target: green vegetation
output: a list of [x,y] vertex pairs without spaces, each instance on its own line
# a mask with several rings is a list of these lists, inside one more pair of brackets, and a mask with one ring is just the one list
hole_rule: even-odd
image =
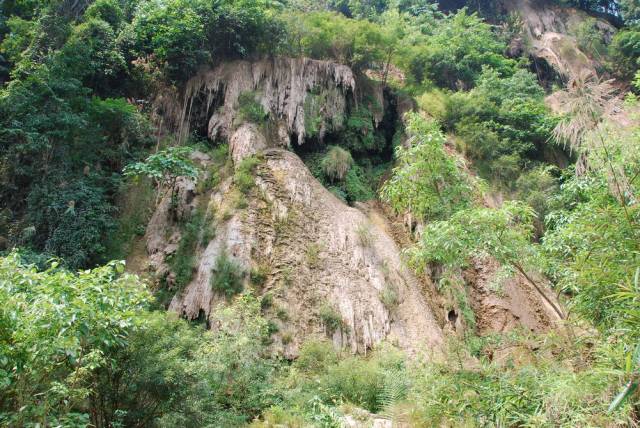
[[238,99],[238,115],[235,122],[239,123],[250,122],[256,124],[262,124],[268,117],[268,113],[264,109],[260,103],[256,101],[256,94],[250,91],[241,93]]
[[322,168],[325,175],[331,182],[340,181],[344,180],[346,176],[353,164],[353,160],[349,152],[337,146],[333,146],[328,149],[327,153],[323,158],[321,162]]
[[[122,273],[122,265],[117,263],[75,275],[54,265],[43,273],[22,265],[16,254],[0,260],[0,296],[2,300],[1,335],[3,401],[0,416],[4,424],[19,425],[45,421],[75,426],[119,423],[128,426],[144,423],[163,426],[195,422],[223,426],[241,426],[264,412],[264,420],[275,417],[314,421],[343,413],[336,403],[350,403],[374,412],[390,412],[427,425],[477,419],[502,423],[551,423],[562,427],[584,424],[606,424],[619,419],[602,413],[610,397],[608,386],[623,373],[608,366],[617,348],[609,346],[592,350],[594,368],[576,377],[567,373],[561,362],[548,366],[537,364],[509,370],[484,360],[481,370],[466,371],[439,364],[415,366],[398,352],[384,346],[366,358],[338,354],[330,343],[313,340],[304,344],[296,361],[289,366],[264,357],[268,323],[260,315],[260,301],[246,294],[215,315],[216,333],[204,332],[165,314],[148,312],[149,294],[135,277]],[[558,336],[543,345],[557,351],[566,346]],[[563,357],[570,362],[580,350],[574,349]],[[144,403],[135,398],[142,388],[145,392]],[[60,302],[66,302],[65,311],[57,311]],[[528,338],[521,343],[529,343],[536,338]]]
[[182,290],[191,280],[194,273],[196,258],[196,252],[200,239],[200,235],[204,228],[206,220],[203,211],[198,208],[190,217],[182,227],[182,232],[177,250],[170,256],[169,261],[174,276],[173,283],[178,291]]
[[244,274],[240,266],[235,261],[231,260],[225,250],[217,257],[212,274],[211,281],[211,285],[214,290],[223,294],[228,298],[229,298],[239,293],[243,290],[243,278]]
[[175,185],[178,178],[183,177],[193,180],[198,179],[199,171],[194,162],[189,159],[190,149],[187,147],[171,147],[171,148],[155,153],[143,161],[127,165],[123,170],[123,175],[131,177],[138,181],[140,177],[145,177],[153,181],[156,186],[158,202],[162,195],[162,190],[165,189],[170,192],[172,203],[175,196]]
[[477,87],[468,92],[457,92],[451,95],[445,103],[445,112],[442,120],[445,127],[458,135],[462,143],[462,150],[477,164],[477,168],[484,178],[503,183],[515,183],[521,171],[531,164],[543,158],[547,143],[551,136],[555,121],[544,105],[544,92],[537,82],[535,75],[524,70],[519,70],[509,77],[501,77],[495,69],[484,68],[477,81]]
[[436,122],[428,122],[417,114],[411,114],[408,118],[407,132],[409,136],[408,148],[399,145],[396,150],[397,165],[394,169],[391,179],[387,181],[381,191],[382,197],[398,212],[410,211],[421,218],[428,219],[443,218],[468,205],[471,191],[471,187],[464,176],[460,171],[456,159],[445,150],[445,138]]
[[110,352],[125,347],[127,332],[137,329],[135,313],[144,309],[149,299],[149,294],[135,277],[124,273],[124,264],[114,262],[97,270],[73,274],[58,267],[58,263],[53,263],[48,270],[39,273],[35,268],[22,265],[16,253],[0,260],[0,297],[3,308],[0,317],[1,338],[0,346],[3,399],[0,417],[4,424],[22,426],[32,422],[42,422],[80,424],[88,422],[88,414],[83,414],[79,408],[91,394],[91,385],[97,370],[109,363]]
[[441,87],[453,89],[464,89],[472,87],[475,83],[484,67],[489,67],[502,75],[513,73],[515,62],[502,56],[507,43],[496,36],[492,29],[475,14],[469,14],[463,10],[445,19],[440,24],[436,26],[432,33],[427,35],[424,42],[411,47],[411,53],[408,65],[416,84],[423,84],[434,83]]
[[325,303],[320,306],[319,311],[319,318],[329,334],[332,334],[343,327],[343,321],[339,312],[327,303]]
[[399,302],[399,294],[396,286],[389,284],[385,284],[384,288],[380,293],[380,300],[388,311],[392,312],[398,306]]
[[47,425],[84,426],[136,425],[169,426],[188,424],[208,424],[216,426],[239,426],[250,421],[257,413],[275,403],[265,389],[273,372],[274,363],[260,357],[267,332],[267,322],[259,316],[260,306],[258,300],[249,295],[243,295],[233,304],[216,315],[217,333],[206,333],[166,314],[147,312],[151,296],[137,277],[122,273],[125,267],[119,263],[75,274],[59,268],[56,264],[41,272],[21,264],[17,254],[0,259],[0,298],[3,309],[0,313],[0,344],[2,391],[3,398],[0,409],[0,422],[9,426]]
[[233,177],[234,183],[239,191],[246,196],[254,187],[255,185],[254,173],[257,166],[261,163],[261,159],[256,156],[251,156],[242,160],[237,166]]
[[250,269],[250,279],[252,284],[258,286],[263,286],[266,281],[270,272],[270,267],[264,264],[260,264],[254,268]]
[[[498,1],[358,0],[100,0],[77,2],[18,0],[0,3],[0,283],[0,426],[53,427],[343,426],[343,415],[373,412],[409,426],[637,426],[640,403],[640,213],[638,201],[640,156],[637,95],[627,94],[627,105],[618,104],[615,96],[640,75],[640,8],[636,0],[557,1],[589,11],[593,15],[569,29],[588,58],[622,82],[616,84],[590,75],[572,76],[554,100],[563,114],[554,114],[544,103],[550,89],[541,85],[526,52],[518,59],[506,55],[513,38],[521,35],[521,18],[503,15]],[[181,177],[198,181],[198,193],[232,181],[222,212],[213,214],[202,200],[191,215],[169,210],[181,226],[181,239],[168,261],[167,287],[158,287],[158,300],[180,291],[193,279],[198,249],[214,237],[213,215],[226,219],[256,204],[255,178],[263,158],[251,155],[232,168],[226,141],[205,141],[207,117],[199,117],[186,146],[163,116],[181,102],[187,80],[204,67],[273,55],[325,59],[347,65],[355,72],[356,90],[345,84],[328,92],[309,81],[303,109],[307,142],[298,151],[314,176],[338,197],[351,204],[380,197],[407,223],[409,246],[403,253],[410,267],[433,278],[458,331],[446,335],[442,359],[405,356],[391,344],[381,344],[359,356],[337,348],[326,339],[298,336],[299,309],[283,298],[309,282],[296,276],[310,269],[319,278],[334,257],[321,241],[307,243],[298,265],[263,258],[248,272],[224,250],[213,261],[210,288],[226,302],[192,323],[150,308],[160,307],[140,278],[124,272],[124,263],[108,260],[127,257],[135,237],[143,235],[153,207],[166,197],[176,209],[176,184]],[[499,280],[519,275],[559,315],[564,328],[536,334],[519,330],[479,335],[483,327],[469,292],[468,268],[485,260],[500,264]],[[357,334],[337,309],[344,302],[322,301],[309,289],[311,331],[349,341]],[[255,92],[240,87],[235,126],[249,121],[261,127],[271,146],[276,130]],[[401,291],[387,276],[378,297],[392,318],[401,312]],[[367,255],[377,256],[370,227],[363,223],[354,230]],[[594,17],[603,14],[623,27],[610,40]],[[190,154],[196,146],[214,161],[202,174]],[[291,362],[278,353],[283,344],[288,353],[299,348],[299,357]],[[334,118],[326,108],[344,102],[344,114]],[[575,60],[580,54],[565,43],[559,53]],[[250,283],[264,295],[259,299],[243,288]],[[176,99],[155,99],[172,92]],[[281,233],[287,219],[275,225]]]
[[350,152],[338,146],[329,146],[325,152],[314,153],[304,159],[313,175],[326,187],[339,198],[350,203],[369,200],[375,198],[375,183],[377,178],[376,174],[384,169],[376,170],[369,165],[366,167],[355,162]]
[[325,11],[309,13],[294,13],[287,21],[290,26],[288,33],[291,39],[289,44],[296,54],[319,59],[332,59],[356,69],[361,69],[376,61],[383,61],[387,40],[381,28],[375,24],[365,20],[352,20],[338,13]]
[[306,260],[307,264],[310,268],[314,268],[318,266],[321,260],[320,256],[321,250],[322,252],[322,247],[320,243],[313,242],[308,244],[305,255]]

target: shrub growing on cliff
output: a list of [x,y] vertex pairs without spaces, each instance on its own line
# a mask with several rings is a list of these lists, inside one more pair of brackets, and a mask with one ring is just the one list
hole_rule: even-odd
[[319,311],[319,317],[326,329],[329,334],[333,334],[337,330],[343,327],[343,321],[339,312],[327,303],[325,303],[320,306]]
[[262,160],[256,156],[249,156],[241,161],[236,168],[234,175],[234,183],[242,194],[248,194],[255,185],[254,173],[256,168]]
[[397,212],[409,211],[420,218],[425,219],[432,219],[443,218],[468,205],[470,200],[471,189],[453,156],[447,153],[445,149],[445,138],[436,122],[430,122],[424,119],[417,114],[410,114],[408,118],[407,132],[409,136],[408,149],[400,145],[396,150],[397,165],[393,170],[392,176],[384,185],[380,192],[383,199],[390,203]]
[[211,280],[211,285],[214,290],[224,294],[228,298],[229,298],[241,292],[243,288],[243,279],[244,273],[239,265],[229,257],[225,250],[217,257]]
[[193,276],[196,259],[196,252],[200,239],[201,233],[206,224],[205,216],[201,209],[197,209],[182,228],[180,240],[177,250],[169,257],[169,263],[174,274],[174,285],[179,292],[190,282]]
[[260,103],[256,99],[256,94],[251,91],[247,91],[241,93],[238,99],[238,115],[235,120],[238,125],[244,122],[249,122],[260,125],[268,118],[268,114]]
[[351,155],[348,151],[337,146],[331,146],[329,150],[322,160],[322,169],[329,180],[333,182],[344,180],[351,167],[353,164],[353,159]]
[[187,147],[178,147],[174,146],[151,155],[141,162],[137,162],[126,166],[123,171],[123,175],[136,179],[142,176],[149,177],[156,185],[158,196],[157,202],[159,202],[162,195],[162,189],[169,191],[172,198],[175,196],[175,185],[179,177],[183,177],[194,180],[198,177],[199,171],[197,167],[189,157],[191,149]]
[[299,55],[307,56],[317,59],[333,60],[351,67],[360,70],[374,63],[379,63],[383,61],[389,42],[380,26],[366,20],[352,20],[338,13],[325,11],[291,15],[288,20],[290,41],[289,48]]

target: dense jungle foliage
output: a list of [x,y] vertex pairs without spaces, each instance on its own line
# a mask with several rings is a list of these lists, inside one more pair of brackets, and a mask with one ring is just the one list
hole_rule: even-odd
[[[574,32],[579,44],[617,84],[593,76],[541,85],[527,55],[507,55],[510,40],[524,35],[518,19],[504,14],[497,1],[359,0],[6,0],[0,4],[0,310],[0,426],[128,427],[343,426],[343,415],[356,407],[418,426],[638,426],[640,422],[640,182],[640,105],[640,4],[637,0],[558,1],[611,19],[620,29],[606,44],[593,26]],[[364,104],[348,112],[344,134],[303,158],[314,176],[347,204],[379,198],[398,214],[410,212],[425,228],[420,240],[405,252],[408,263],[418,272],[434,264],[443,267],[439,289],[464,297],[464,286],[454,278],[477,257],[489,255],[501,263],[505,276],[522,272],[536,288],[548,280],[563,306],[551,305],[566,322],[566,330],[540,335],[518,330],[507,335],[451,337],[446,362],[418,362],[385,344],[366,357],[335,350],[328,339],[310,338],[294,362],[269,352],[273,326],[263,313],[270,300],[241,289],[239,268],[223,257],[216,261],[223,275],[211,287],[227,296],[228,306],[214,315],[218,327],[212,332],[164,311],[161,292],[152,293],[147,282],[125,271],[123,260],[133,239],[143,234],[152,204],[180,178],[202,175],[188,157],[194,147],[213,153],[221,170],[228,156],[226,143],[192,135],[183,147],[175,147],[177,137],[162,132],[149,101],[159,89],[181,90],[198,68],[238,58],[258,58],[271,55],[304,56],[347,64],[360,76],[369,70],[396,96],[411,99],[416,109],[386,134],[375,128],[375,106]],[[178,275],[190,275],[194,242],[202,238],[203,219],[193,217],[172,264]],[[258,161],[250,158],[233,175],[241,197],[254,185],[252,174]],[[503,360],[489,357],[506,347],[535,349],[537,357]],[[606,107],[618,97],[625,100],[614,107],[633,125],[623,129],[613,122]],[[554,114],[544,101],[551,90],[563,93],[563,114]],[[255,123],[266,119],[260,107],[246,103],[242,117]],[[461,314],[473,332],[473,311]],[[493,205],[490,195],[499,195],[505,202]],[[261,281],[261,271],[250,272],[252,281]]]

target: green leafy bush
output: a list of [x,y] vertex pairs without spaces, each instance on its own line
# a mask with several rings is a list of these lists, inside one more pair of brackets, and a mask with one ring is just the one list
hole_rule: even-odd
[[[85,89],[76,80],[43,67],[34,71],[30,77],[17,81],[0,93],[0,158],[6,172],[0,184],[0,195],[3,205],[11,209],[17,219],[27,218],[38,234],[34,241],[21,243],[42,251],[46,248],[65,257],[71,257],[70,265],[75,267],[86,266],[103,261],[104,252],[104,238],[111,232],[114,220],[114,197],[119,187],[118,172],[125,162],[138,154],[148,143],[147,134],[148,124],[135,108],[122,99],[109,99],[87,98]],[[19,244],[21,230],[9,239]]]
[[50,254],[55,254],[63,258],[66,264],[73,268],[91,265],[101,262],[105,256],[107,248],[105,244],[108,236],[114,232],[116,224],[113,215],[116,209],[107,198],[102,181],[98,177],[94,176],[78,180],[65,186],[52,183],[45,183],[35,186],[27,197],[28,222],[34,226],[36,234],[24,244],[31,244]]
[[256,156],[251,156],[242,160],[237,166],[234,175],[234,183],[242,194],[248,194],[252,190],[255,185],[255,180],[253,175],[257,166],[261,163],[261,159]]
[[323,372],[331,365],[337,363],[338,359],[338,355],[332,343],[325,340],[308,340],[301,346],[298,358],[294,361],[294,367],[303,371],[310,373],[318,374]]
[[557,365],[522,366],[509,369],[496,365],[484,366],[480,371],[458,370],[442,365],[435,364],[427,367],[414,378],[415,386],[410,395],[410,401],[416,400],[417,405],[414,409],[413,422],[418,425],[434,426],[451,424],[458,425],[476,424],[502,426],[549,425],[567,427],[582,425],[602,425],[615,424],[617,417],[606,413],[607,395],[607,382],[617,377],[602,366],[576,373]]
[[375,130],[373,111],[374,108],[380,109],[381,107],[374,104],[376,101],[368,100],[369,107],[360,106],[350,112],[346,122],[346,128],[343,132],[341,144],[350,151],[355,154],[364,154],[381,153],[386,147],[386,142],[384,136]]
[[333,334],[337,330],[343,328],[343,321],[339,312],[327,303],[325,303],[320,306],[318,314],[321,321],[327,330],[329,334]]
[[183,82],[196,73],[199,66],[210,63],[213,58],[241,56],[249,52],[272,52],[277,48],[282,26],[270,11],[267,3],[262,1],[254,2],[244,1],[236,2],[225,0],[214,4],[189,0],[171,0],[160,3],[152,1],[143,1],[137,9],[131,25],[134,38],[134,49],[139,56],[152,55],[153,60],[169,79],[175,82]]
[[250,274],[250,279],[252,283],[257,286],[263,286],[266,281],[270,272],[269,266],[264,264],[259,264],[259,265],[251,269]]
[[[239,427],[244,426],[260,413],[275,404],[275,398],[270,392],[276,362],[263,357],[268,337],[268,322],[259,315],[259,302],[252,296],[243,296],[211,317],[217,328],[216,332],[207,332],[165,313],[140,314],[139,319],[144,322],[143,327],[132,333],[128,339],[128,345],[114,356],[111,366],[99,372],[95,402],[97,414],[111,424],[167,426],[194,426],[199,425]],[[140,397],[140,391],[144,391],[144,398]]]
[[640,58],[640,32],[636,29],[625,29],[615,34],[613,39],[609,48],[611,59],[611,65],[618,75],[626,79],[630,79],[640,67],[638,61]]
[[163,187],[170,191],[172,198],[175,194],[175,184],[178,178],[185,177],[194,180],[199,176],[199,169],[189,157],[192,150],[188,147],[178,147],[174,146],[151,155],[141,162],[137,162],[126,166],[123,171],[124,175],[136,179],[144,175],[155,183],[159,194]]
[[110,353],[126,346],[128,333],[138,328],[136,315],[148,305],[150,297],[144,286],[136,277],[123,273],[124,265],[116,262],[91,271],[83,271],[77,274],[58,268],[56,263],[41,273],[32,267],[22,265],[16,253],[0,259],[0,380],[4,398],[0,404],[0,421],[3,425],[24,426],[34,423],[62,423],[89,418],[84,406],[91,393],[95,372],[110,365]]
[[97,0],[90,4],[87,8],[84,14],[84,18],[88,20],[93,19],[98,19],[108,23],[114,30],[117,30],[123,22],[125,18],[121,5],[117,0]]
[[519,70],[508,77],[502,77],[494,70],[485,67],[477,80],[477,87],[468,92],[457,92],[446,98],[443,122],[448,129],[456,132],[462,143],[464,152],[473,160],[482,176],[502,183],[511,188],[527,161],[543,158],[556,121],[544,104],[544,92],[537,82],[536,76],[526,70]]
[[385,36],[382,28],[368,21],[352,20],[338,13],[325,11],[300,14],[294,14],[287,20],[289,27],[288,32],[290,40],[289,47],[295,49],[294,53],[317,59],[331,59],[349,66],[355,69],[361,69],[373,63],[382,61],[388,48],[385,44],[389,41]]
[[93,89],[99,94],[108,94],[119,85],[118,78],[122,78],[127,70],[123,54],[118,48],[116,42],[116,35],[111,25],[100,19],[90,19],[74,28],[72,33],[57,59],[64,68],[64,72],[81,80],[85,86]]
[[262,106],[256,99],[256,93],[249,91],[240,94],[238,100],[238,116],[235,121],[239,124],[246,122],[250,122],[256,124],[262,124],[268,117],[268,112],[266,112]]
[[445,218],[458,210],[468,206],[470,200],[471,188],[464,177],[455,158],[446,152],[445,147],[446,140],[437,123],[427,121],[416,114],[409,114],[407,132],[409,136],[408,148],[401,146],[396,147],[396,156],[397,164],[390,179],[386,182],[380,192],[383,199],[390,203],[397,212],[409,211],[420,218],[427,219]]
[[369,358],[353,357],[344,358],[334,365],[327,366],[325,375],[321,378],[320,382],[326,392],[327,398],[332,401],[346,401],[376,413],[391,407],[406,397],[409,388],[409,384],[403,355],[396,351],[382,347]]
[[229,298],[243,291],[243,281],[244,273],[239,265],[228,256],[223,250],[217,258],[212,274],[211,281],[211,285],[214,290],[223,294],[228,298]]
[[412,77],[417,84],[432,82],[443,88],[458,89],[471,88],[481,74],[483,67],[487,66],[498,71],[502,75],[511,74],[514,68],[515,62],[502,56],[507,44],[498,38],[489,24],[485,23],[475,14],[470,14],[464,9],[438,22],[422,43],[417,43],[411,47],[408,55],[405,60]]

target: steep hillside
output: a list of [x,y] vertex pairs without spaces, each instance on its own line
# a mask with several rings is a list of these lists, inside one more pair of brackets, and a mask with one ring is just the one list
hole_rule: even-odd
[[[154,214],[147,230],[147,247],[152,273],[175,294],[168,308],[188,318],[206,320],[225,302],[225,295],[211,286],[222,273],[216,263],[223,255],[240,268],[245,288],[251,285],[252,272],[261,272],[260,282],[254,285],[258,296],[271,295],[273,308],[266,313],[278,324],[277,342],[287,356],[296,356],[300,346],[309,336],[330,337],[337,346],[364,354],[384,340],[412,353],[442,354],[443,327],[452,333],[458,328],[460,335],[467,326],[456,314],[461,312],[458,302],[439,294],[428,274],[419,278],[402,262],[401,249],[390,234],[383,213],[372,206],[357,204],[351,208],[322,186],[295,153],[287,151],[286,147],[311,144],[306,133],[312,119],[320,141],[329,130],[339,138],[344,125],[340,120],[357,101],[356,79],[350,69],[333,63],[281,58],[254,63],[237,62],[203,73],[186,84],[184,121],[179,127],[191,128],[190,117],[207,125],[209,137],[226,136],[229,140],[229,150],[236,171],[249,159],[255,159],[255,165],[249,173],[256,184],[239,196],[237,177],[228,177],[211,189],[184,181],[178,191],[178,204],[172,204],[167,196]],[[483,333],[508,331],[518,326],[541,332],[553,326],[554,315],[535,292],[527,291],[526,281],[516,281],[505,288],[505,296],[501,297],[488,286],[496,272],[496,267],[478,261],[466,280],[472,286],[471,305]],[[170,261],[178,249],[183,232],[179,227],[196,215],[203,215],[216,236],[195,248],[194,273],[188,282],[176,287]],[[248,92],[265,111],[268,122],[258,125],[248,122],[238,111],[238,97]],[[205,171],[215,167],[205,155],[198,155]],[[286,312],[286,319],[278,319],[276,312]]]
[[634,427],[640,424],[640,197],[639,103],[640,13],[634,1],[513,0],[392,1],[106,0],[45,2],[37,1],[0,3],[0,402],[0,425],[11,427],[306,427]]
[[[525,31],[524,39],[512,42],[512,48],[518,49],[518,44],[529,43],[529,53],[534,60],[534,64],[540,77],[545,78],[554,77],[544,75],[551,71],[565,82],[584,73],[597,73],[603,66],[601,52],[589,50],[594,47],[586,45],[579,40],[581,31],[589,31],[595,39],[600,39],[602,44],[609,44],[617,30],[614,26],[604,19],[591,18],[587,13],[578,9],[562,7],[552,3],[526,0],[504,2],[505,9],[522,17]],[[585,25],[590,28],[584,30]]]

